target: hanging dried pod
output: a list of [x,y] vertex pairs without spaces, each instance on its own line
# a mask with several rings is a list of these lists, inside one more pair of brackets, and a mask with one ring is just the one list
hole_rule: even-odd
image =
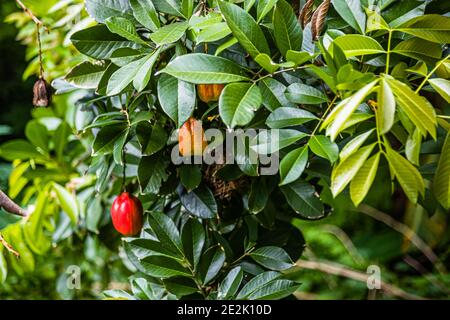
[[313,10],[314,0],[308,0],[302,8],[299,14],[298,20],[303,28],[304,28],[311,19],[313,12]]
[[33,89],[33,105],[36,107],[46,107],[50,104],[51,100],[51,94],[52,94],[50,85],[42,78],[39,78],[35,83]]
[[326,17],[330,6],[330,0],[324,0],[313,14],[311,20],[312,39],[316,41],[319,37],[325,22]]

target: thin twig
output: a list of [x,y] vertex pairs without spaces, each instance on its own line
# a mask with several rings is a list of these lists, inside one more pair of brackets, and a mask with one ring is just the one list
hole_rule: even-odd
[[5,248],[11,253],[17,257],[20,257],[19,251],[18,253],[3,237],[0,232],[0,243],[2,243]]
[[0,190],[0,208],[2,208],[8,212],[17,215],[24,217],[25,217],[29,214],[27,212],[8,197],[4,192]]
[[[370,275],[335,263],[322,261],[317,261],[299,260],[294,264],[301,268],[306,269],[320,271],[325,273],[348,278],[358,281],[366,283]],[[380,284],[381,288],[386,294],[399,297],[403,299],[412,300],[425,300],[425,298],[409,293],[400,288],[380,280]]]
[[32,11],[25,6],[20,0],[16,0],[16,2],[22,9],[32,20],[36,25],[41,26],[48,32],[49,30],[40,19],[35,16]]
[[364,259],[358,251],[354,244],[348,235],[340,228],[334,225],[329,224],[325,224],[320,227],[325,231],[334,235],[343,245],[350,254],[355,261],[359,264],[363,264],[364,263]]
[[437,271],[441,274],[445,274],[447,272],[445,267],[433,251],[430,246],[426,243],[410,228],[408,226],[397,221],[387,214],[365,204],[361,204],[358,208],[357,211],[363,213],[387,225],[405,236],[406,240],[407,239],[422,252],[435,267]]

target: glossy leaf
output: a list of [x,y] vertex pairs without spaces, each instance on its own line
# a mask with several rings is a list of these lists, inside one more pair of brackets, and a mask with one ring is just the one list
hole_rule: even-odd
[[367,146],[360,149],[344,160],[339,163],[333,170],[331,177],[331,186],[330,188],[333,195],[335,198],[347,186],[357,173],[364,164],[372,151],[376,143]]
[[328,101],[326,95],[319,90],[313,87],[299,83],[295,83],[290,85],[287,89],[286,96],[288,100],[294,103],[303,104],[318,104],[323,103]]
[[288,50],[300,50],[302,42],[302,32],[301,27],[293,10],[290,4],[284,0],[279,0],[276,4],[273,14],[273,26],[275,35],[275,41],[282,55],[285,57]]
[[235,63],[225,58],[199,53],[194,53],[180,56],[171,61],[161,72],[166,73],[181,80],[197,84],[212,83],[227,83],[248,80],[244,69]]
[[436,171],[433,182],[433,192],[440,204],[447,210],[450,208],[450,132],[446,137],[441,153]]
[[292,183],[282,186],[281,189],[287,201],[294,211],[304,218],[309,219],[317,219],[321,218],[325,215],[323,203],[322,203],[313,186],[308,183],[300,180],[300,179]]
[[293,266],[292,260],[286,252],[282,248],[271,246],[265,246],[267,247],[262,247],[254,251],[250,255],[250,257],[260,264],[269,269],[279,271],[288,269]]
[[327,159],[332,163],[334,163],[338,159],[339,149],[336,143],[332,142],[328,137],[321,135],[315,135],[310,138],[308,145],[312,152],[321,157]]
[[300,125],[307,122],[318,119],[315,115],[308,111],[302,109],[289,107],[282,107],[284,108],[279,108],[272,112],[266,120],[267,126],[273,129],[279,129],[292,126]]
[[236,5],[229,2],[220,1],[219,4],[220,9],[226,21],[234,36],[249,54],[255,59],[261,52],[270,55],[270,50],[264,35],[259,26],[250,14],[249,14],[243,9]]
[[296,180],[300,177],[304,170],[306,166],[308,159],[308,146],[304,146],[299,148],[295,149],[290,152],[284,157],[280,163],[280,184],[278,185],[283,185],[288,184]]
[[232,128],[245,125],[249,123],[253,117],[254,113],[260,106],[262,102],[262,97],[259,89],[255,84],[245,83],[238,83],[234,84],[228,84],[223,90],[219,99],[219,112],[222,119],[228,128]]
[[164,112],[176,123],[177,127],[181,127],[188,119],[192,114],[195,106],[196,96],[195,86],[192,84],[178,79],[167,74],[163,74],[158,81],[158,95],[159,101]]
[[375,178],[379,163],[380,157],[380,153],[377,153],[366,161],[358,171],[352,180],[350,184],[350,195],[353,202],[356,207],[363,201],[370,189],[372,185]]

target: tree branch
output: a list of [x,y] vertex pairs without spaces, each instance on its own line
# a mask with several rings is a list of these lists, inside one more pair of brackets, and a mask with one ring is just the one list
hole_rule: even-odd
[[[301,268],[306,269],[320,271],[325,273],[348,278],[358,281],[366,283],[370,275],[344,266],[339,264],[328,262],[313,261],[307,260],[299,260],[294,264]],[[404,290],[380,280],[381,289],[387,294],[409,300],[425,300],[425,298],[406,292]]]
[[24,217],[28,215],[27,211],[22,208],[9,198],[4,192],[0,190],[0,208],[2,208],[6,211],[10,213]]
[[387,214],[372,207],[364,204],[361,204],[357,209],[358,211],[367,215],[385,224],[400,233],[425,255],[430,262],[434,265],[437,271],[441,274],[446,274],[447,272],[446,268],[439,258],[434,252],[431,247],[414,232],[411,228],[404,224],[397,221]]

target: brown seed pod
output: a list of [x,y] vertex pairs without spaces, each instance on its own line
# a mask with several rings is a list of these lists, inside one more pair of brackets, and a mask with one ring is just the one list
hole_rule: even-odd
[[325,19],[327,15],[330,5],[330,0],[324,0],[313,14],[311,20],[312,39],[315,41],[319,38],[321,32],[325,22]]
[[33,89],[33,105],[36,107],[46,107],[50,104],[51,100],[51,94],[52,96],[51,88],[47,82],[42,78],[39,78],[35,83]]
[[200,99],[201,100],[206,103],[213,101],[217,101],[218,100],[222,90],[223,90],[224,86],[223,84],[200,84],[198,85],[197,86],[197,92]]
[[298,20],[301,24],[301,25],[303,29],[306,25],[311,19],[312,13],[313,15],[313,10],[314,0],[308,0],[302,8],[299,14]]

